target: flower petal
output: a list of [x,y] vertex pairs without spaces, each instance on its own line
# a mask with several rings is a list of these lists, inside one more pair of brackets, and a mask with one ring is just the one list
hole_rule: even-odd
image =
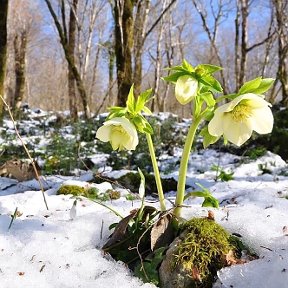
[[102,126],[97,130],[96,134],[96,138],[97,138],[102,141],[104,142],[108,142],[110,140],[111,126],[104,125]]
[[266,107],[261,108],[252,110],[252,115],[250,119],[249,117],[250,124],[253,130],[260,134],[264,134],[271,133],[273,126],[274,120],[272,112],[270,108],[266,106]]
[[177,100],[178,100],[180,104],[184,105],[188,103],[196,96],[198,87],[198,81],[192,77],[187,75],[186,75],[178,78],[178,79],[175,86],[175,96]]
[[224,118],[225,118],[223,122],[223,134],[227,139],[229,141],[234,144],[238,146],[240,146],[248,140],[251,136],[253,131],[251,125],[247,121],[243,122],[234,121],[231,115],[232,114],[226,114]]
[[223,134],[223,118],[224,114],[222,113],[216,113],[218,114],[214,114],[214,116],[210,122],[209,121],[208,127],[208,131],[210,135],[219,137],[220,136]]

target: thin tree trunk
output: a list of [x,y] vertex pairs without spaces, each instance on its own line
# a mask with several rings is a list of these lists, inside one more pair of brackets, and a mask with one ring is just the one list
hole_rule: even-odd
[[[4,97],[4,85],[6,69],[6,63],[7,43],[7,22],[8,8],[8,4],[9,0],[0,0],[0,95]],[[2,119],[4,106],[2,101],[0,101],[0,119]]]
[[[78,0],[73,0],[73,3],[71,8],[70,9],[69,27],[67,48],[69,54],[74,63],[75,61],[75,52],[76,30],[76,20],[75,13],[77,12]],[[68,69],[68,85],[69,103],[70,113],[73,120],[76,121],[78,118],[77,103],[77,99],[75,85],[75,78],[71,67],[69,64]]]
[[287,25],[288,17],[287,12],[288,6],[287,1],[275,0],[273,2],[275,9],[276,18],[277,24],[278,48],[278,66],[277,77],[281,84],[282,98],[281,103],[287,107],[288,107],[288,59],[287,61],[288,55],[288,32]]
[[48,0],[44,0],[46,3],[50,13],[53,19],[59,35],[60,39],[64,52],[66,60],[73,74],[76,84],[82,103],[84,112],[84,117],[89,119],[90,115],[90,111],[88,103],[88,99],[85,87],[82,79],[77,67],[75,63],[74,57],[75,56],[70,54],[63,30],[55,12],[54,11],[50,1]]
[[133,12],[134,0],[115,0],[114,12],[115,22],[115,54],[116,58],[117,74],[118,92],[117,101],[119,106],[125,106],[127,98],[130,88],[132,84],[132,59],[133,37]]
[[134,91],[137,96],[141,93],[142,69],[142,58],[144,42],[144,39],[146,31],[147,21],[148,15],[150,8],[150,0],[147,0],[143,1],[139,1],[137,5],[137,10],[135,18],[134,29],[134,73],[133,77],[134,85]]
[[237,86],[240,87],[244,84],[245,80],[245,76],[247,63],[247,48],[248,34],[247,30],[248,14],[249,14],[248,9],[248,0],[242,0],[241,1],[240,0],[242,21],[241,26],[241,55],[240,62],[239,77],[239,81]]
[[16,35],[14,39],[14,48],[15,70],[15,91],[14,93],[12,109],[17,113],[22,103],[24,96],[25,91],[26,75],[26,59],[27,37],[27,31],[23,31],[20,35]]

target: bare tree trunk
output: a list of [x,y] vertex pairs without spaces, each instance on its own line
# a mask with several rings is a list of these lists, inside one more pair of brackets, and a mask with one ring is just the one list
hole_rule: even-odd
[[[196,0],[192,0],[193,4],[201,18],[203,28],[207,35],[211,45],[211,52],[214,52],[215,55],[219,65],[223,68],[223,62],[220,55],[216,42],[217,30],[218,32],[219,25],[222,15],[223,4],[220,2],[219,4],[218,11],[214,16],[213,32],[209,27],[209,25],[207,22],[207,12],[205,11],[200,7],[201,3],[200,2]],[[228,90],[223,70],[219,70],[220,75],[223,89],[223,93],[226,94]],[[212,4],[212,2],[210,2],[210,7]],[[247,0],[243,0],[241,1],[245,1]]]
[[134,73],[133,77],[134,85],[134,91],[137,96],[141,93],[142,69],[142,58],[144,42],[144,39],[146,31],[147,21],[148,15],[150,8],[150,0],[140,0],[137,4],[137,10],[135,18],[134,29]]
[[125,106],[127,97],[132,83],[132,59],[133,37],[133,12],[134,0],[115,0],[114,12],[115,22],[115,52],[116,58],[117,74],[118,92],[117,101],[119,106]]
[[90,111],[88,103],[88,99],[85,87],[82,79],[77,67],[74,59],[74,55],[71,55],[68,48],[67,39],[63,30],[55,12],[51,4],[50,0],[44,0],[46,3],[50,13],[53,19],[59,35],[60,39],[64,52],[67,63],[73,74],[76,84],[82,103],[84,112],[84,117],[89,119],[90,115]]
[[[4,85],[6,69],[6,63],[7,43],[7,22],[8,8],[8,4],[9,0],[0,0],[0,95],[4,97]],[[2,101],[0,101],[0,118],[2,118],[3,114],[3,108],[4,106]]]
[[[69,29],[68,36],[68,41],[67,46],[68,52],[71,58],[75,63],[75,52],[76,30],[76,15],[78,3],[78,0],[73,0],[72,6],[70,9]],[[69,103],[69,107],[71,116],[74,121],[78,120],[77,101],[76,91],[75,84],[75,78],[72,71],[71,66],[68,66],[68,85]]]
[[20,35],[16,34],[13,42],[14,48],[15,70],[15,90],[13,99],[12,104],[12,109],[17,113],[22,103],[24,96],[25,91],[26,75],[26,58],[27,38],[27,31],[22,31]]
[[240,59],[240,55],[239,50],[240,50],[239,46],[240,22],[240,18],[241,16],[240,11],[240,7],[239,0],[237,0],[236,9],[235,28],[235,40],[234,44],[235,58],[234,64],[235,76],[235,82],[236,90],[238,91],[240,87],[239,84],[239,75]]
[[274,3],[277,25],[278,49],[278,66],[277,77],[281,84],[282,98],[281,103],[287,107],[288,107],[288,59],[287,61],[288,55],[288,30],[287,26],[288,20],[288,15],[287,8],[288,10],[288,5],[287,1],[277,0],[273,0],[273,5]]
[[247,24],[249,12],[248,9],[248,0],[240,0],[241,9],[241,15],[242,19],[241,26],[241,52],[240,63],[239,76],[237,88],[241,87],[244,83],[245,81],[245,77],[247,62],[247,43],[248,39]]

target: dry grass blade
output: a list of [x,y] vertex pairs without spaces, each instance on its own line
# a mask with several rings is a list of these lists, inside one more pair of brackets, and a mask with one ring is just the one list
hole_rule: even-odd
[[9,106],[2,96],[1,94],[0,97],[2,100],[8,111],[10,117],[13,123],[14,129],[17,136],[21,142],[22,145],[28,157],[31,162],[31,164],[35,173],[36,178],[39,184],[43,197],[45,205],[47,210],[49,210],[45,195],[43,186],[38,172],[35,163],[30,154],[23,140],[20,135],[18,130],[16,126],[16,123],[12,114],[11,110]]

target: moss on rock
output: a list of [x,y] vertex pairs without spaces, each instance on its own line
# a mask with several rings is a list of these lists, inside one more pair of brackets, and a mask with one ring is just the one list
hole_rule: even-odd
[[85,193],[85,188],[75,185],[62,185],[57,192],[57,195],[64,194],[62,195],[67,195],[72,194],[74,196],[83,196]]
[[222,227],[214,221],[207,218],[193,218],[185,223],[181,228],[182,232],[179,237],[175,239],[168,250],[160,268],[159,273],[161,281],[161,287],[170,288],[174,287],[183,288],[200,287],[204,288],[212,287],[214,281],[218,270],[227,265],[226,259],[227,255],[234,257],[233,253],[237,249],[230,240],[230,234]]

